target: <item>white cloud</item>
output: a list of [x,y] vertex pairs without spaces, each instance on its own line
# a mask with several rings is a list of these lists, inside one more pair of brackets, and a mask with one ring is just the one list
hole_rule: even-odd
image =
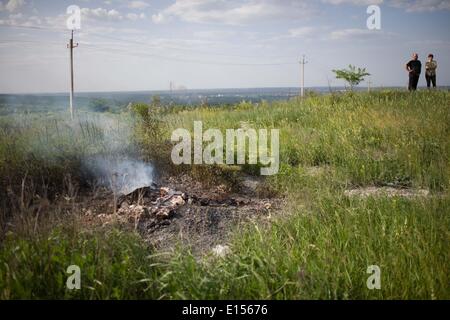
[[322,0],[322,2],[335,5],[346,4],[361,6],[378,5],[382,4],[385,1],[381,0]]
[[147,2],[141,1],[130,1],[128,5],[129,8],[134,9],[144,9],[150,6]]
[[203,30],[205,31],[200,31],[194,32],[194,36],[198,38],[211,39],[222,39],[237,35],[235,31],[227,30]]
[[28,18],[29,21],[37,25],[43,24],[42,23],[42,21],[40,17],[36,16],[32,16]]
[[2,3],[4,2],[0,2],[0,11],[4,11],[15,12],[17,11],[25,5],[25,0],[10,0],[5,4]]
[[176,0],[176,2],[159,13],[152,16],[152,20],[156,23],[160,23],[174,17],[187,22],[200,23],[217,23],[231,25],[240,25],[258,21],[263,21],[273,19],[297,19],[309,17],[314,12],[308,1],[278,0],[253,0],[239,1],[233,0],[229,1],[221,0]]
[[441,10],[450,10],[450,0],[386,0],[388,1],[380,0],[322,0],[323,3],[335,5],[340,5],[344,4],[360,6],[379,5],[385,3],[390,6],[395,8],[404,9],[408,12],[424,12],[429,11],[429,12]]
[[391,7],[402,9],[404,9],[408,12],[431,12],[441,10],[450,10],[450,0],[386,0],[388,1],[380,0],[322,0],[323,3],[335,5],[340,5],[344,4],[360,6],[379,5],[385,3]]
[[15,26],[32,26],[40,23],[40,21],[36,20],[36,17],[27,17],[21,13],[16,13],[14,14],[10,14],[7,18],[0,20],[0,25]]
[[152,20],[155,24],[159,24],[165,22],[165,16],[161,13],[156,14],[152,15]]
[[89,8],[83,8],[82,7],[81,12],[83,16],[89,19],[93,19],[112,20],[122,20],[123,18],[119,12],[117,10],[113,9],[109,10],[102,8],[91,9]]
[[385,32],[366,29],[359,29],[352,28],[348,29],[344,29],[332,31],[330,34],[330,38],[333,40],[372,40],[380,37],[389,38],[395,35],[394,33]]
[[126,16],[127,19],[130,20],[135,21],[141,19],[145,19],[146,17],[147,16],[143,13],[139,14],[132,13],[128,13]]
[[9,18],[12,19],[19,19],[23,18],[23,14],[21,13],[16,13],[18,14],[13,14],[9,15]]
[[301,28],[290,29],[289,32],[290,37],[299,38],[309,37],[310,36],[315,35],[318,30],[314,27],[299,27]]
[[134,13],[130,13],[123,15],[115,9],[107,10],[109,9],[99,8],[94,9],[86,8],[82,8],[81,11],[83,16],[88,19],[93,20],[119,21],[126,20],[136,21],[137,20],[146,18],[146,15],[144,13],[138,14]]
[[404,9],[408,12],[431,12],[441,10],[450,10],[450,0],[390,0],[389,5],[393,7],[398,8]]

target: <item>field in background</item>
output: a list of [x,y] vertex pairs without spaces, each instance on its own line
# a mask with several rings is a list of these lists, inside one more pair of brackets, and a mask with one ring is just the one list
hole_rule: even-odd
[[[312,94],[304,101],[245,103],[219,108],[162,108],[140,104],[132,106],[133,111],[78,119],[75,124],[65,122],[60,115],[6,115],[0,119],[1,223],[7,234],[2,234],[0,253],[0,298],[69,298],[238,299],[445,299],[449,299],[450,181],[450,93],[443,91],[410,93],[392,90],[369,94],[354,93],[320,96]],[[191,129],[194,121],[202,120],[205,128],[251,128],[280,129],[281,166],[279,174],[266,180],[262,192],[284,197],[286,205],[282,212],[272,212],[269,220],[248,225],[237,231],[230,245],[232,253],[224,258],[194,257],[183,244],[173,253],[155,252],[146,247],[134,232],[111,226],[93,230],[83,226],[71,199],[91,189],[90,174],[83,168],[85,159],[100,154],[135,153],[165,172],[186,172],[201,181],[210,182],[219,179],[233,184],[237,175],[258,173],[256,166],[244,166],[230,173],[228,168],[173,167],[169,164],[171,145],[168,141],[172,130],[179,128]],[[365,196],[350,196],[349,191],[362,190],[368,187],[409,191],[426,190],[424,194],[409,197],[380,194]],[[75,263],[84,270],[82,291],[65,290],[65,268]],[[371,292],[366,286],[368,265],[379,265],[382,271],[382,288]],[[52,205],[65,198],[65,205]]]

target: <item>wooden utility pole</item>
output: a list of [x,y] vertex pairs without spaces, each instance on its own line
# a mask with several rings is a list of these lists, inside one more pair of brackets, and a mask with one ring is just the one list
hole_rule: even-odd
[[371,88],[372,82],[369,78],[368,83],[368,92],[370,93],[371,92]]
[[75,118],[74,117],[73,101],[74,99],[74,74],[73,55],[73,49],[77,47],[78,47],[78,43],[74,45],[74,30],[72,30],[71,33],[71,38],[68,47],[70,50],[70,66],[71,78],[70,97],[70,109],[71,119]]
[[302,58],[301,62],[300,60],[301,70],[301,96],[303,99],[305,92],[305,64],[307,64],[307,62],[305,60],[305,55],[303,55]]

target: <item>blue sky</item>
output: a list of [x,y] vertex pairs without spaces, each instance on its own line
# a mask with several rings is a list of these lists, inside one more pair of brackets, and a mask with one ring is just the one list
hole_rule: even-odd
[[[427,53],[434,53],[439,64],[438,83],[450,86],[450,0],[225,0],[175,0],[169,1],[141,0],[137,1],[109,0],[52,1],[44,0],[0,0],[0,92],[65,92],[69,86],[69,53],[66,45],[69,35],[66,25],[68,5],[78,5],[82,12],[81,29],[75,33],[75,39],[80,45],[75,51],[76,91],[168,90],[170,81],[177,87],[190,89],[207,88],[277,87],[300,86],[300,67],[298,62],[302,54],[307,55],[306,86],[336,86],[344,84],[335,78],[330,70],[353,64],[367,68],[372,75],[370,79],[375,86],[405,86],[408,78],[403,66],[413,52],[418,52],[423,62]],[[369,30],[366,25],[367,15],[366,10],[371,3],[381,7],[381,30]]]

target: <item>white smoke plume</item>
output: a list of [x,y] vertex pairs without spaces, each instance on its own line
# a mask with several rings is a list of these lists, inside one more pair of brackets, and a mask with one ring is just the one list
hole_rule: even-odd
[[138,189],[151,186],[153,179],[153,167],[149,164],[142,161],[130,158],[112,158],[98,157],[91,160],[90,168],[97,178],[99,183],[110,188],[118,194],[127,195]]
[[96,133],[93,140],[96,146],[100,146],[98,153],[88,157],[84,161],[84,166],[97,181],[96,182],[111,189],[119,194],[126,195],[140,188],[151,186],[153,179],[153,175],[154,169],[152,165],[139,159],[139,153],[134,143],[132,128],[134,121],[123,114],[117,118],[113,118],[107,115],[98,115],[94,118],[88,118],[80,119],[81,123],[80,127],[85,127],[84,132],[92,132],[99,131],[98,138]]

